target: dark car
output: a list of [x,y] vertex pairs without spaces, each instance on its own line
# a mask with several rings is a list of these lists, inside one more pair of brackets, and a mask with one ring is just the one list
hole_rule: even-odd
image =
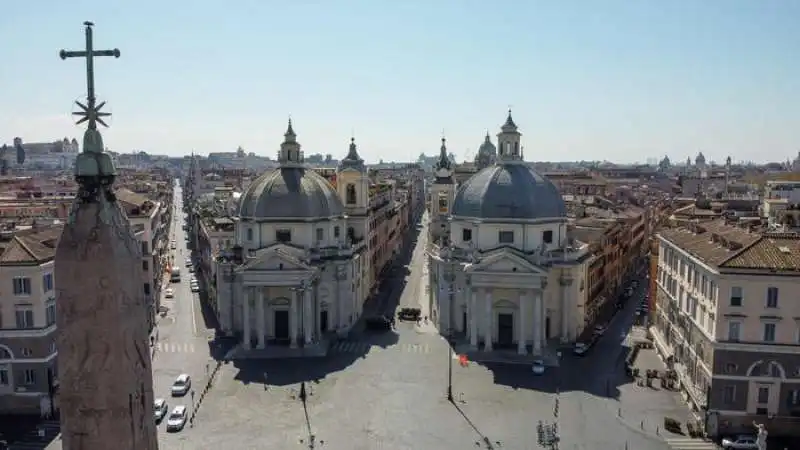
[[392,326],[392,320],[384,316],[375,316],[373,317],[369,317],[365,319],[365,324],[367,330],[383,332],[391,330]]
[[416,321],[420,318],[421,314],[421,308],[415,308],[405,307],[400,309],[398,313],[398,318],[401,320]]

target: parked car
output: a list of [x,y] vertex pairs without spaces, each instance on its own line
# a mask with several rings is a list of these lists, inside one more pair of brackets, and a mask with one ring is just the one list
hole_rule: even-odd
[[168,406],[166,400],[162,398],[157,398],[154,402],[154,416],[156,423],[161,422],[166,415],[168,411]]
[[757,450],[758,446],[756,442],[756,437],[747,435],[742,435],[729,438],[724,438],[722,441],[722,447],[727,450]]
[[606,329],[606,327],[601,325],[597,325],[594,329],[594,334],[600,336],[601,336],[605,333]]
[[167,298],[169,299],[174,297],[174,292],[171,288],[167,288],[165,291],[165,298]]
[[200,290],[199,285],[196,283],[194,283],[190,285],[190,288],[191,292],[196,293],[198,293]]
[[541,375],[545,373],[545,366],[543,361],[541,360],[534,360],[531,368],[534,375]]
[[187,374],[183,373],[178,376],[174,382],[171,388],[171,392],[172,396],[182,396],[186,395],[191,387],[191,377]]
[[167,431],[179,431],[183,429],[187,420],[187,408],[183,405],[179,405],[174,408],[167,419]]
[[573,353],[577,356],[585,356],[588,352],[590,348],[591,347],[587,344],[582,342],[576,342],[574,345],[573,349]]

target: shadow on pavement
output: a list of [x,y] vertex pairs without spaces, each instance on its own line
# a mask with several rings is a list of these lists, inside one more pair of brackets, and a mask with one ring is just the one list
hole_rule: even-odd
[[365,339],[358,341],[339,341],[344,343],[355,342],[368,345],[355,345],[351,346],[343,345],[349,351],[330,350],[327,356],[319,357],[272,359],[239,359],[224,363],[233,365],[239,371],[233,378],[245,384],[254,383],[276,386],[283,386],[292,385],[303,382],[313,382],[321,380],[329,374],[344,370],[359,360],[366,357],[372,347],[388,348],[397,344],[399,335],[392,331],[377,333],[366,331],[364,335]]

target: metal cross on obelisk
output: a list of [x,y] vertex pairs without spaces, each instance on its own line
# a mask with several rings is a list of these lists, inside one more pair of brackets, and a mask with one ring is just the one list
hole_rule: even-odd
[[75,163],[75,172],[76,180],[80,186],[79,195],[82,202],[96,202],[101,192],[105,194],[105,198],[112,202],[115,198],[111,187],[116,176],[116,172],[111,156],[104,152],[104,147],[101,134],[97,129],[97,123],[107,127],[102,118],[111,115],[100,110],[106,102],[97,105],[94,87],[94,56],[113,56],[118,58],[121,52],[117,49],[109,50],[93,50],[92,30],[93,22],[85,22],[86,50],[82,51],[72,51],[60,50],[60,58],[65,59],[75,57],[86,57],[87,77],[87,103],[75,102],[83,111],[72,113],[81,117],[76,124],[87,122],[87,129],[84,134],[82,153],[77,156]]
[[113,56],[117,58],[121,57],[119,49],[107,50],[93,50],[92,22],[84,21],[85,29],[86,50],[82,51],[67,51],[62,49],[60,52],[61,59],[80,57],[86,58],[87,86],[87,102],[85,105],[80,102],[76,101],[76,103],[83,111],[72,113],[82,117],[77,121],[77,125],[88,121],[88,128],[94,130],[98,122],[104,126],[109,126],[101,119],[110,115],[110,113],[100,112],[105,103],[96,104],[94,81],[94,57],[99,56]]

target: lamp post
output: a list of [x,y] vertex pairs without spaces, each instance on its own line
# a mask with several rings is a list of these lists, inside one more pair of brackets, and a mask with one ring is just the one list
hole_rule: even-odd
[[453,389],[453,369],[454,349],[455,343],[453,331],[454,317],[454,306],[455,292],[460,290],[455,289],[452,284],[455,279],[454,273],[450,272],[445,276],[445,280],[448,281],[449,286],[448,291],[448,325],[447,323],[449,348],[448,357],[448,364],[447,401],[454,402]]

